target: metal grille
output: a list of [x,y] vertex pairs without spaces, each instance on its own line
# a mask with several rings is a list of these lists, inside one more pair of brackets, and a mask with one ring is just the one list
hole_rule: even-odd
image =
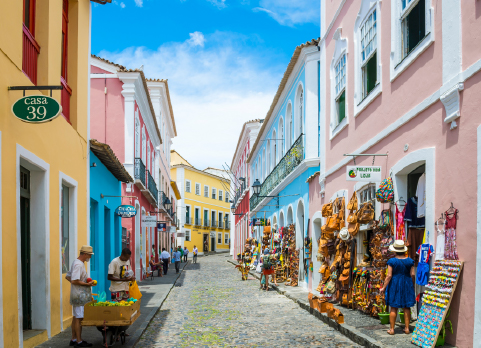
[[145,188],[146,184],[146,169],[144,164],[141,158],[135,158],[135,164],[134,173],[135,179],[137,179],[141,181]]

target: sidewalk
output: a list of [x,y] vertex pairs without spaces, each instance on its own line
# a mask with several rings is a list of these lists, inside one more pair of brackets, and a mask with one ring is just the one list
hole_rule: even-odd
[[[136,344],[144,331],[165,300],[181,274],[187,263],[181,263],[181,270],[177,275],[175,272],[174,264],[170,263],[168,274],[158,278],[155,272],[154,280],[146,279],[142,282],[138,282],[139,288],[142,292],[141,315],[127,331],[130,336],[126,337],[125,345],[122,346],[120,342],[115,343],[115,346],[123,347],[127,348],[132,347]],[[68,328],[37,347],[42,348],[60,348],[68,347],[71,337],[71,327]],[[82,338],[93,344],[93,347],[102,347],[102,337],[99,331],[94,327],[84,327],[82,331]]]
[[[363,346],[371,348],[391,347],[408,348],[417,347],[411,343],[411,338],[412,334],[406,335],[403,331],[404,324],[396,323],[395,331],[395,335],[390,335],[386,332],[389,328],[389,324],[385,325],[380,324],[380,320],[365,314],[357,310],[352,310],[339,305],[334,305],[334,307],[339,309],[344,316],[345,324],[338,324],[333,320],[327,317],[327,313],[321,313],[316,310],[310,308],[308,300],[308,292],[305,288],[285,286],[282,282],[277,287],[271,283],[271,287],[279,293],[296,302],[299,306],[318,318],[353,341]],[[260,274],[254,271],[248,272],[257,279],[260,279]],[[410,325],[411,332],[414,330],[415,322]],[[235,265],[235,261],[229,260],[227,261]],[[442,347],[452,347],[449,344]]]

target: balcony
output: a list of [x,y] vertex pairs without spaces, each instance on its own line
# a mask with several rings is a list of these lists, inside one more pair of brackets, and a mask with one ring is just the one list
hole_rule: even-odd
[[32,82],[35,86],[37,83],[37,63],[40,47],[33,36],[30,32],[28,28],[23,23],[23,50],[22,65],[22,69],[25,74]]
[[70,99],[72,94],[72,90],[68,85],[64,78],[62,76],[61,79],[61,84],[63,88],[61,91],[61,96],[62,114],[70,123]]
[[186,217],[185,220],[184,224],[187,225],[192,225],[192,221],[193,219],[189,217]]
[[279,184],[304,160],[305,152],[304,154],[303,138],[304,134],[301,134],[284,156],[264,181],[261,186],[259,196],[254,195],[250,198],[250,211],[254,210],[264,197],[258,197],[260,196],[268,196],[275,187]]
[[201,226],[202,224],[202,219],[198,218],[195,218],[194,221],[194,226]]
[[157,203],[158,195],[158,190],[155,181],[151,175],[149,171],[147,171],[147,180],[148,190],[152,196],[152,197],[156,204]]
[[144,164],[141,158],[135,158],[134,163],[134,177],[136,186],[141,190],[145,190],[146,188],[146,169]]
[[223,221],[218,221],[218,228],[221,229],[223,228]]
[[215,220],[211,220],[211,227],[216,228],[217,226],[217,224]]
[[236,191],[235,197],[234,197],[233,201],[234,207],[242,195],[246,188],[246,184],[245,181],[241,181],[241,185],[240,186]]
[[209,221],[210,222],[208,219],[204,219],[204,223],[203,226],[207,228],[210,227]]
[[229,230],[230,230],[230,222],[226,222],[224,228],[224,229]]

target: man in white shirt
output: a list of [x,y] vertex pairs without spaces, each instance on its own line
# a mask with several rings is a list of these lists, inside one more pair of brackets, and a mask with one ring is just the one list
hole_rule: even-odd
[[94,253],[92,246],[82,246],[80,250],[80,255],[72,264],[70,271],[67,273],[66,278],[71,284],[70,304],[73,306],[73,316],[71,328],[72,330],[72,338],[69,345],[77,347],[91,347],[93,344],[81,339],[82,328],[81,325],[84,315],[84,305],[92,300],[91,289],[94,284],[93,280],[87,283],[88,276],[83,262],[88,262]]
[[109,265],[108,272],[108,278],[111,282],[111,285],[109,289],[111,292],[111,300],[120,302],[120,301],[129,299],[129,282],[135,280],[135,277],[126,275],[126,271],[131,271],[131,266],[130,262],[131,252],[129,248],[124,248],[120,256],[113,259]]
[[193,253],[193,263],[197,263],[197,259],[198,249],[194,244]]
[[184,262],[187,262],[187,258],[188,258],[189,251],[187,247],[184,247]]
[[163,267],[164,275],[166,275],[168,270],[168,266],[170,262],[170,257],[171,257],[169,253],[167,252],[165,248],[162,248],[161,259],[163,263]]

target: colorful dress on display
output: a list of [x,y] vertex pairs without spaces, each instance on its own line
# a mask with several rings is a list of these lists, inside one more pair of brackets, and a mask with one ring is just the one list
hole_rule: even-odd
[[386,290],[385,300],[387,305],[396,308],[410,308],[416,304],[415,295],[413,282],[411,276],[411,269],[414,265],[414,260],[408,257],[404,259],[393,258],[388,261],[387,265],[392,267],[392,277]]
[[448,215],[448,212],[446,212],[445,239],[445,260],[459,260],[458,253],[457,254],[456,235],[457,210],[451,219]]
[[423,244],[418,247],[417,253],[419,256],[419,261],[417,269],[416,279],[416,283],[419,285],[424,286],[428,284],[430,267],[428,262],[432,253],[434,253],[434,249],[432,245],[428,244]]
[[405,224],[404,218],[406,210],[406,206],[404,206],[403,210],[399,211],[397,203],[395,206],[396,208],[396,212],[395,216],[396,220],[396,239],[406,241]]

